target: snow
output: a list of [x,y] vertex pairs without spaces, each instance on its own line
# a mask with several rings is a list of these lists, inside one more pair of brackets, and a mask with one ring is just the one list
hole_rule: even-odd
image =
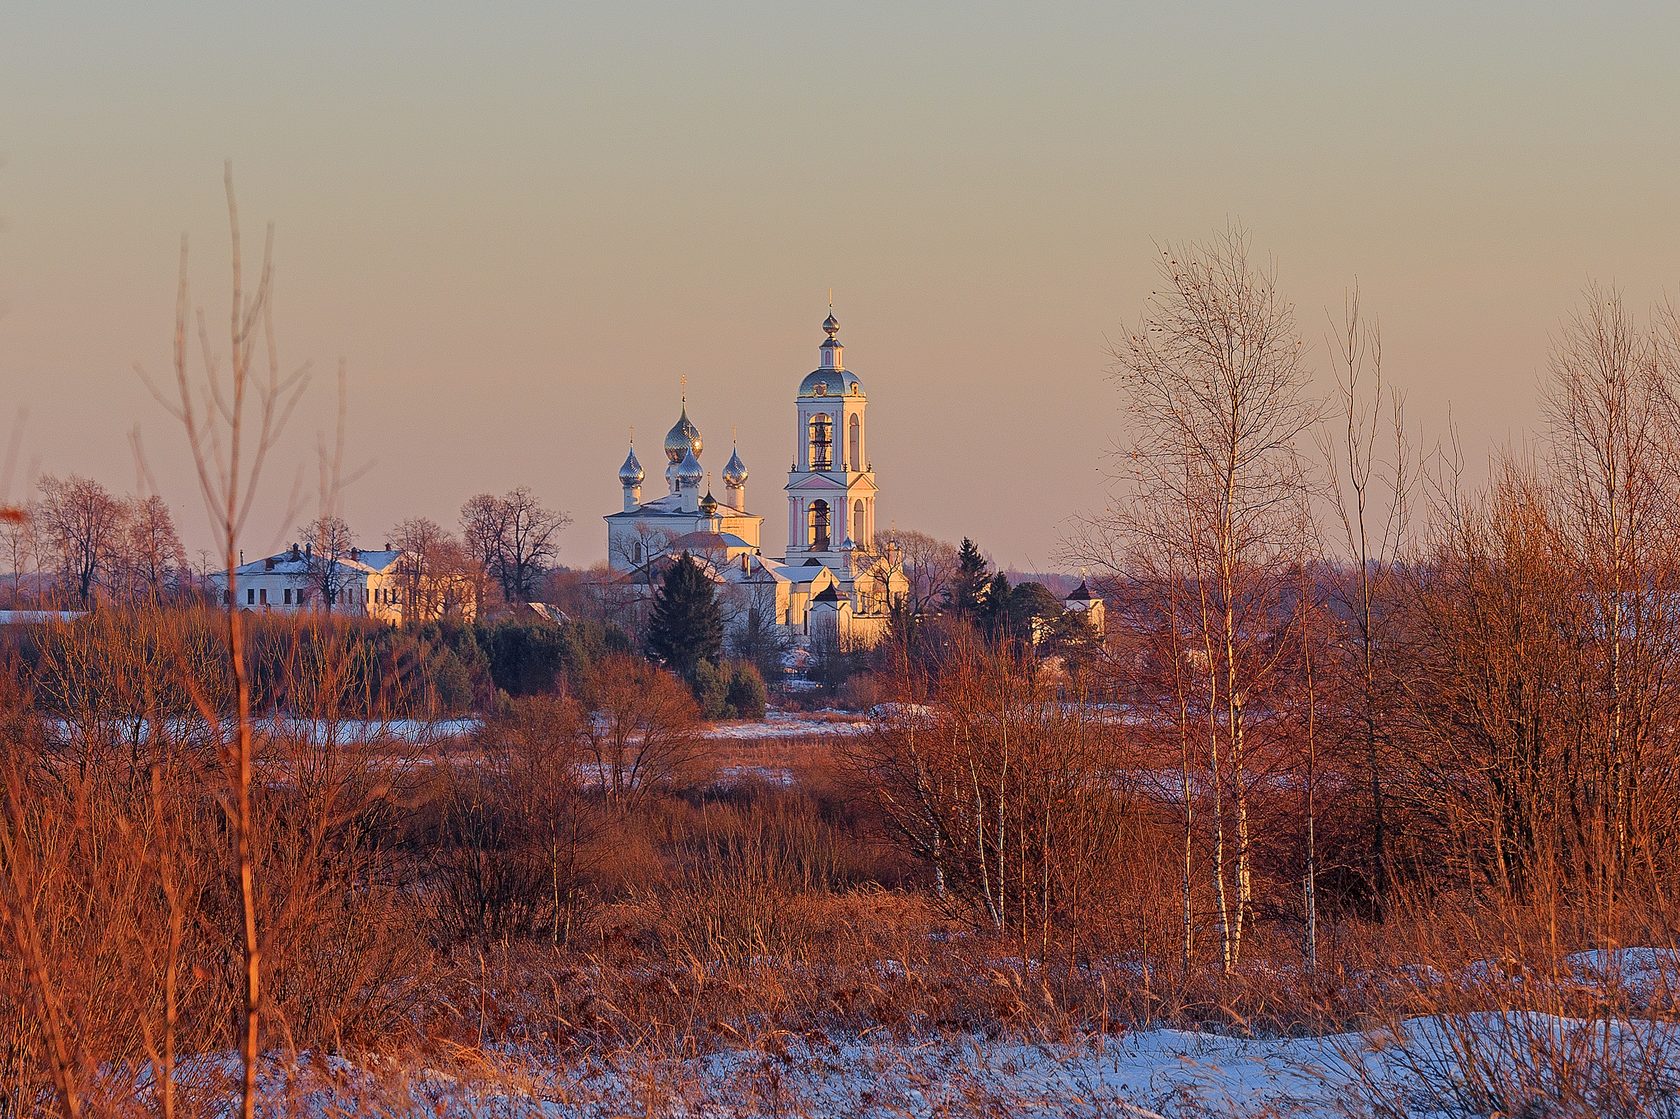
[[[1396,1032],[1346,1033],[1314,1038],[1253,1039],[1161,1028],[1064,1042],[996,1041],[975,1035],[904,1041],[774,1035],[761,1044],[689,1057],[662,1055],[601,1057],[584,1063],[554,1065],[518,1051],[491,1050],[463,1072],[399,1067],[389,1061],[303,1060],[289,1074],[271,1067],[262,1078],[267,1095],[303,1104],[292,1115],[378,1114],[396,1116],[525,1116],[566,1119],[634,1113],[688,1119],[793,1115],[884,1119],[901,1116],[1133,1117],[1282,1116],[1322,1119],[1365,1115],[1441,1119],[1516,1113],[1536,1116],[1602,1114],[1615,1105],[1589,1073],[1555,1093],[1546,1073],[1526,1076],[1518,1056],[1537,1037],[1602,1046],[1600,1029],[1578,1020],[1512,1013],[1479,1015],[1467,1020],[1412,1018]],[[1621,1025],[1611,1035],[1612,1065],[1638,1061],[1633,1051],[1652,1044],[1662,1052],[1629,1114],[1673,1117],[1677,1111],[1676,1042],[1669,1027]],[[1460,1025],[1482,1040],[1486,1077],[1466,1082]],[[210,1077],[194,1076],[233,1109],[234,1067],[223,1057]],[[1550,1108],[1529,1089],[1533,1085],[1558,1101]]]
[[[1515,1010],[1418,1017],[1361,1031],[1306,1037],[1244,1037],[1163,1027],[1049,1040],[1021,1034],[995,1038],[976,1033],[846,1035],[777,1032],[721,1049],[551,1055],[508,1045],[473,1052],[457,1067],[428,1066],[392,1057],[347,1058],[303,1055],[289,1068],[276,1062],[263,1070],[264,1093],[296,1115],[374,1114],[417,1117],[522,1116],[564,1119],[631,1114],[687,1119],[778,1116],[939,1117],[993,1116],[1187,1119],[1214,1115],[1444,1119],[1505,1115],[1544,1117],[1610,1114],[1680,1118],[1680,1024],[1639,1018],[1575,1018]],[[1665,949],[1634,949],[1569,956],[1565,963],[1581,975],[1662,976],[1677,959]],[[231,1115],[238,1064],[223,1054],[182,1068],[182,1077]]]
[[741,741],[781,738],[843,736],[858,734],[868,730],[871,725],[868,720],[841,712],[828,710],[805,715],[771,709],[763,722],[716,722],[705,729],[704,736],[710,739]]

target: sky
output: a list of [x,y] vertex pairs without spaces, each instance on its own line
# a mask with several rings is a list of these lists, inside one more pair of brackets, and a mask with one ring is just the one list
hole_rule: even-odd
[[[169,374],[180,237],[189,237],[192,298],[219,332],[229,299],[223,161],[232,161],[248,247],[275,225],[275,325],[283,364],[313,370],[307,397],[278,447],[246,543],[253,554],[293,539],[318,498],[318,449],[337,421],[337,368],[347,370],[345,517],[370,546],[410,515],[451,523],[468,495],[525,485],[572,517],[559,557],[574,566],[605,560],[603,515],[620,507],[616,474],[632,427],[652,474],[685,377],[708,468],[720,471],[735,431],[767,547],[782,542],[796,384],[815,364],[831,287],[848,363],[867,387],[880,524],[974,539],[1005,566],[1049,569],[1071,519],[1105,503],[1109,456],[1125,437],[1107,352],[1149,298],[1158,243],[1206,238],[1236,221],[1276,267],[1328,392],[1326,325],[1354,284],[1382,325],[1385,378],[1406,391],[1413,432],[1427,444],[1454,424],[1473,463],[1533,431],[1550,340],[1590,280],[1617,285],[1642,308],[1680,284],[1679,4],[1092,4],[32,3],[0,15],[0,404],[21,417],[21,451],[1,497],[23,497],[35,473],[86,473],[121,491],[155,487],[175,506],[190,551],[211,543],[183,437],[134,369]],[[136,468],[135,431],[152,484]]]

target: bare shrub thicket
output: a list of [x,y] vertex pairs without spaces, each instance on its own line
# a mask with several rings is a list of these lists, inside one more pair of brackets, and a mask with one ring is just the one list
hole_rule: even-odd
[[972,925],[1017,939],[1022,948],[1040,955],[1076,946],[1081,939],[1111,934],[1121,859],[1131,854],[1140,799],[1130,792],[1117,735],[1078,703],[1066,703],[1021,660],[968,647],[923,689],[912,689],[855,751],[854,762],[868,775],[880,809],[909,850],[934,871],[936,894]]
[[[203,713],[228,709],[230,681],[226,646],[204,647],[205,630],[182,611],[157,611],[111,624],[102,616],[43,634],[44,655],[23,680],[37,694],[11,693],[0,779],[4,784],[0,895],[13,949],[2,966],[9,1052],[40,1058],[10,1081],[17,1107],[43,1088],[37,1070],[53,1070],[59,1098],[95,1101],[118,1088],[125,1071],[151,1067],[153,1084],[166,1084],[179,1058],[236,1047],[243,982],[241,879],[228,864],[229,824],[220,778],[223,728]],[[353,749],[314,713],[259,721],[253,725],[252,900],[268,961],[262,1014],[278,1045],[331,1050],[399,1035],[411,1028],[426,967],[381,834],[393,795],[407,779],[402,752],[386,744],[377,757]],[[316,688],[299,686],[299,696],[337,692],[319,685],[345,667],[329,659],[309,662]],[[56,714],[43,720],[31,698]]]

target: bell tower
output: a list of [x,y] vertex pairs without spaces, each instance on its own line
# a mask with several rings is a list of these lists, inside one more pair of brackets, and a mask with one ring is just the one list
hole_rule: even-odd
[[853,550],[869,549],[874,537],[876,486],[867,446],[867,396],[856,373],[845,366],[838,322],[831,309],[822,326],[826,337],[819,347],[819,366],[803,379],[797,392],[794,455],[785,491],[789,502],[788,561],[794,564],[812,558],[839,571],[850,571]]

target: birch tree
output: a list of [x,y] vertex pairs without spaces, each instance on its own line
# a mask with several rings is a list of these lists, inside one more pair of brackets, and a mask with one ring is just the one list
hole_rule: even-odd
[[1217,784],[1222,753],[1234,821],[1233,913],[1222,929],[1222,962],[1227,973],[1236,966],[1253,895],[1245,746],[1249,716],[1244,709],[1255,675],[1255,631],[1273,626],[1266,597],[1279,563],[1295,552],[1304,484],[1296,440],[1317,415],[1308,393],[1309,376],[1291,305],[1276,292],[1274,270],[1251,263],[1245,233],[1234,227],[1205,243],[1167,244],[1157,264],[1163,287],[1152,295],[1141,320],[1113,351],[1115,380],[1132,415],[1128,461],[1140,500],[1173,511],[1184,533],[1180,551],[1195,557],[1198,628],[1209,675],[1206,712]]

